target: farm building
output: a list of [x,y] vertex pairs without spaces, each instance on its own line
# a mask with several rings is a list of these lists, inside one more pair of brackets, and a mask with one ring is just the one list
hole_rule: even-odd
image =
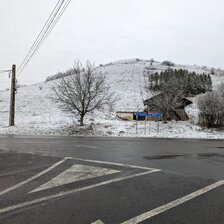
[[[117,112],[116,113],[117,117],[123,120],[129,121],[136,120],[136,116],[135,114],[136,112],[119,111]],[[145,117],[138,116],[138,120],[145,120]]]
[[[192,101],[191,101],[186,98],[183,98],[176,102],[175,109],[170,111],[169,112],[169,116],[168,118],[169,120],[184,121],[188,120],[189,118],[184,108],[189,105],[192,104]],[[148,99],[143,102],[145,107],[145,112],[151,113],[156,112],[160,112],[162,113],[155,102],[162,100],[163,95],[161,94],[159,94],[155,96]],[[153,118],[151,119],[156,119],[154,118]]]
[[131,121],[134,120],[135,114],[134,116],[134,112],[121,111],[117,111],[119,112],[116,112],[118,118],[119,118],[123,120]]

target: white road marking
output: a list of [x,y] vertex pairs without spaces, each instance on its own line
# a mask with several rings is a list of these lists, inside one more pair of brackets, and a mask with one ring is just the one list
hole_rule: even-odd
[[169,203],[159,207],[147,212],[133,218],[126,221],[120,224],[136,224],[144,221],[155,216],[164,212],[175,207],[180,205],[193,199],[214,189],[223,185],[224,185],[224,179],[213,184],[201,189],[183,197],[173,201]]
[[126,164],[120,163],[110,162],[104,161],[92,160],[86,159],[76,158],[70,157],[66,157],[66,158],[80,161],[89,162],[103,164],[112,165],[125,167],[130,168],[139,169],[150,170],[161,171],[161,169],[157,169],[146,167],[139,166]]
[[77,147],[83,147],[88,148],[97,149],[98,147],[91,146],[87,145],[74,145]]
[[13,175],[26,172],[32,171],[43,168],[48,167],[50,166],[48,165],[43,165],[45,166],[30,168],[32,169],[24,169],[20,170],[7,173],[1,174],[0,177],[2,177],[6,176]]
[[51,166],[43,171],[27,179],[26,180],[19,183],[15,185],[0,192],[0,196],[2,196],[2,195],[18,188],[30,182],[39,177],[52,170],[67,160],[69,159],[67,158],[65,158],[56,163]]
[[[0,214],[11,211],[16,209],[25,207],[31,205],[35,204],[52,199],[56,199],[56,198],[72,194],[78,192],[82,191],[87,190],[105,185],[118,182],[129,179],[133,178],[138,177],[156,172],[160,171],[158,170],[151,170],[144,172],[127,176],[125,177],[116,178],[111,180],[104,181],[100,183],[93,184],[85,187],[75,189],[64,192],[60,192],[60,193],[49,196],[44,197],[30,201],[15,205],[0,209]],[[29,209],[28,207],[27,209]]]
[[112,169],[103,168],[99,167],[86,166],[77,164],[75,164],[51,180],[37,188],[37,189],[32,190],[30,193],[31,193],[47,189],[52,188],[63,185],[79,181],[92,178],[103,176],[120,172],[120,171]]
[[100,220],[98,220],[92,223],[90,224],[105,224]]
[[15,144],[59,144],[56,142],[37,142],[39,141],[35,142],[34,141],[30,142],[26,142],[22,141],[24,142],[18,142]]

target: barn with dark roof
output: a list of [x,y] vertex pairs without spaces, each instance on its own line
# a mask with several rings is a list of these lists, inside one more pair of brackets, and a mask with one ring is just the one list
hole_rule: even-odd
[[[185,121],[189,119],[189,117],[186,112],[184,108],[189,105],[193,102],[186,98],[181,98],[181,99],[177,101],[174,109],[169,111],[169,113],[168,120]],[[161,93],[148,99],[144,101],[143,101],[145,108],[145,112],[151,113],[158,112],[162,113],[158,107],[156,102],[161,101],[163,98],[163,94]]]

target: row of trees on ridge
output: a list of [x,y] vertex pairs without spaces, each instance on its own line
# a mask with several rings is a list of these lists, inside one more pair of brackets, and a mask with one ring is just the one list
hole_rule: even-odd
[[210,91],[211,91],[212,87],[212,82],[210,74],[197,74],[194,72],[190,72],[187,70],[180,69],[178,70],[168,69],[166,70],[161,72],[157,72],[153,74],[148,75],[148,89],[150,90],[157,91],[161,91],[164,85],[164,83],[166,83],[173,80],[177,80],[178,85],[181,85],[181,89],[184,89],[184,95],[187,96],[193,96]]

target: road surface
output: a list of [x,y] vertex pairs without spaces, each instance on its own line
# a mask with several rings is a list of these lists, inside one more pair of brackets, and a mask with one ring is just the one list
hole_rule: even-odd
[[117,224],[146,223],[153,224],[157,223],[176,224],[200,223],[207,224],[224,224],[224,140],[216,140],[172,139],[130,138],[63,137],[4,136],[0,136],[0,224],[24,224],[28,223],[37,224],[65,224],[69,223],[82,224]]

